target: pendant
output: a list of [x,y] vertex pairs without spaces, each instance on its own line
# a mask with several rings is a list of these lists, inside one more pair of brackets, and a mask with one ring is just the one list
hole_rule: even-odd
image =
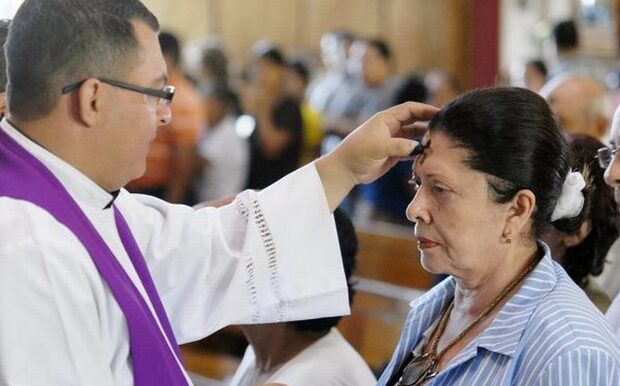
[[428,353],[421,356],[413,358],[404,369],[397,385],[408,386],[418,386],[422,385],[427,381],[435,377],[438,373],[435,371],[436,363],[436,359]]

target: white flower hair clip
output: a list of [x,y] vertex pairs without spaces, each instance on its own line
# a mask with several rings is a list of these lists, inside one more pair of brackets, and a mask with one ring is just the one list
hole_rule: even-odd
[[576,217],[581,211],[583,207],[585,199],[582,191],[586,185],[585,181],[581,173],[571,171],[567,175],[563,185],[561,194],[558,200],[551,216],[551,222],[555,221],[559,219]]

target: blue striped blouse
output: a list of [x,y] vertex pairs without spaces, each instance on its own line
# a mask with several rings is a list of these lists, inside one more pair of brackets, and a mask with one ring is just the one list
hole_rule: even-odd
[[[486,330],[468,344],[435,378],[428,382],[425,386],[454,385],[552,385],[571,386],[600,385],[620,386],[620,346],[602,315],[560,266],[551,259],[545,245],[546,254],[518,291],[504,306]],[[450,277],[410,304],[412,308],[406,320],[396,351],[377,385],[384,386],[421,339],[425,331],[431,326],[454,296],[455,281]]]

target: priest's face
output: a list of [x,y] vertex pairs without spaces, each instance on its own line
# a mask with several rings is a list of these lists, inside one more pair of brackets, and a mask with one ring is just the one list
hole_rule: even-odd
[[[106,187],[110,190],[118,189],[145,173],[146,166],[146,159],[151,144],[154,140],[159,126],[167,125],[171,119],[170,107],[162,99],[129,90],[104,84],[103,86],[108,94],[106,110],[107,114],[101,145],[107,155],[107,165],[109,181]],[[138,52],[137,59],[132,62],[132,67],[123,79],[116,79],[125,83],[141,87],[156,89],[162,89],[167,79],[165,62],[163,58],[156,33],[145,24],[136,20],[133,24],[135,36],[138,43]]]

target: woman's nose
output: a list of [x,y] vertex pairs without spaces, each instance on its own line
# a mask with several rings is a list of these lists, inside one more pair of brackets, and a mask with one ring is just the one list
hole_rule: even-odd
[[412,222],[419,222],[430,223],[431,217],[429,212],[424,203],[424,199],[422,191],[418,190],[416,194],[408,206],[406,210],[406,215],[408,220]]

